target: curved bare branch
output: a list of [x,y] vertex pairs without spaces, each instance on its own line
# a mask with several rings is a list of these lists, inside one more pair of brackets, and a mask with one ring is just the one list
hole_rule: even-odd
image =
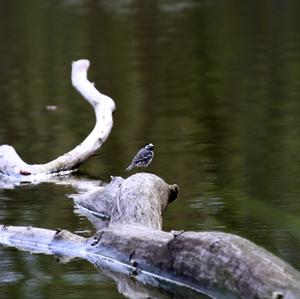
[[93,83],[88,80],[87,74],[90,64],[89,60],[85,59],[73,61],[71,77],[73,85],[79,92],[92,106],[95,112],[96,118],[96,123],[94,128],[84,141],[68,152],[45,164],[29,164],[23,161],[12,146],[4,145],[0,146],[0,174],[16,178],[20,180],[36,180],[44,178],[48,176],[59,175],[72,172],[77,170],[79,166],[83,163],[97,151],[107,139],[111,131],[113,124],[113,113],[115,109],[115,103],[111,98],[103,94],[96,89]]

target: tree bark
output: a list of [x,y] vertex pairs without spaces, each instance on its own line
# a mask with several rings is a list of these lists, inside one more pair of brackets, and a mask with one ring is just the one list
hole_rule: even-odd
[[85,59],[72,62],[72,70],[71,77],[73,85],[92,106],[95,112],[96,118],[96,123],[94,128],[84,141],[78,145],[72,150],[45,164],[29,164],[23,161],[12,146],[6,145],[0,146],[0,174],[11,177],[17,180],[23,180],[27,181],[40,180],[56,175],[60,175],[76,171],[80,165],[86,161],[90,157],[99,149],[106,140],[109,135],[113,125],[113,119],[112,115],[115,109],[115,103],[111,98],[99,92],[95,87],[87,78],[87,72],[90,65],[89,61]]

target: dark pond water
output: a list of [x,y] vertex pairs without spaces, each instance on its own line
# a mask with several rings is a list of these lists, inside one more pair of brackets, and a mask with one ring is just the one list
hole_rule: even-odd
[[[215,230],[238,234],[266,248],[300,270],[300,17],[300,1],[294,1],[151,0],[145,1],[120,0],[116,1],[86,0],[40,1],[11,0],[0,2],[0,144],[12,144],[25,161],[35,163],[46,162],[72,148],[83,140],[94,125],[93,111],[72,87],[70,81],[70,65],[72,60],[87,58],[91,61],[89,77],[101,91],[114,98],[117,106],[113,131],[99,155],[83,165],[80,174],[107,182],[111,174],[125,176],[124,170],[138,148],[150,141],[157,147],[150,170],[170,182],[180,185],[180,198],[170,206],[165,216],[164,229]],[[59,264],[52,256],[34,255],[9,248],[0,248],[0,298],[124,298],[118,291],[114,282],[85,261],[75,261],[68,264]],[[53,229],[59,227],[87,236],[95,231],[85,218],[74,212],[73,202],[66,196],[75,192],[71,187],[47,183],[33,186],[24,186],[9,190],[0,190],[0,223],[37,226]],[[48,111],[46,105],[56,105],[58,110]]]

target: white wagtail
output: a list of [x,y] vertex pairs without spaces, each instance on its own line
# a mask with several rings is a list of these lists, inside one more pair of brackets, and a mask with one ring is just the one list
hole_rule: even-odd
[[126,168],[126,171],[130,170],[135,167],[147,167],[151,162],[154,156],[154,150],[153,152],[154,146],[151,142],[144,147],[145,148],[140,149],[133,159],[132,163]]

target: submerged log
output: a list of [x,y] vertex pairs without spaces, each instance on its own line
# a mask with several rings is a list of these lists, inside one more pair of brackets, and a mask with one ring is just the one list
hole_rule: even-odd
[[90,64],[89,60],[84,59],[72,62],[72,72],[71,77],[73,85],[92,106],[95,112],[96,118],[96,123],[94,128],[84,141],[78,145],[72,150],[45,164],[29,164],[23,161],[12,146],[6,145],[0,146],[0,175],[12,177],[18,180],[32,181],[41,179],[55,175],[60,175],[76,171],[81,164],[83,163],[97,151],[107,139],[113,126],[113,120],[112,115],[115,109],[115,103],[111,98],[99,92],[95,87],[87,78],[87,72]]
[[224,296],[224,293],[241,298],[271,298],[277,294],[282,294],[283,298],[300,298],[300,274],[292,267],[264,249],[245,239],[235,235],[218,232],[185,232],[175,236],[171,233],[146,229],[140,226],[112,226],[98,233],[98,241],[93,247],[88,249],[89,252],[100,253],[106,256],[128,264],[135,265],[136,269],[136,280],[140,273],[150,273],[155,276],[164,277],[207,293],[214,297]]
[[[177,236],[172,234],[135,225],[108,227],[100,231],[92,238],[86,239],[63,230],[53,231],[28,227],[16,227],[4,226],[0,228],[0,243],[32,252],[44,253],[73,258],[77,257],[86,259],[99,267],[117,273],[121,272],[127,276],[127,282],[123,280],[122,284],[131,284],[131,280],[154,286],[161,286],[161,282],[170,282],[178,286],[183,286],[207,295],[213,298],[217,297],[236,298],[278,298],[295,299],[300,297],[300,277],[298,272],[290,266],[270,253],[247,240],[234,235],[217,232],[185,232]],[[283,297],[273,297],[280,293]]]
[[[117,178],[108,185],[106,192],[113,195],[105,205],[97,204],[110,219],[106,226],[99,230],[93,237],[86,239],[63,230],[51,231],[32,228],[21,228],[6,226],[0,227],[0,243],[31,251],[35,249],[40,252],[51,253],[71,257],[80,257],[88,260],[98,267],[111,273],[116,272],[116,279],[125,290],[130,289],[131,295],[135,290],[132,280],[153,286],[163,287],[163,281],[203,293],[210,297],[243,298],[300,298],[300,273],[289,265],[269,252],[247,240],[235,235],[218,232],[164,232],[160,230],[162,213],[166,209],[168,204],[176,198],[178,187],[174,185],[169,185],[155,175],[142,173],[134,175],[125,180]],[[97,200],[102,201],[105,196],[105,188],[98,191],[99,197],[94,193],[92,197],[85,198],[95,214],[97,213],[96,204]],[[81,196],[81,205],[85,202]],[[109,188],[114,191],[109,193]]]

